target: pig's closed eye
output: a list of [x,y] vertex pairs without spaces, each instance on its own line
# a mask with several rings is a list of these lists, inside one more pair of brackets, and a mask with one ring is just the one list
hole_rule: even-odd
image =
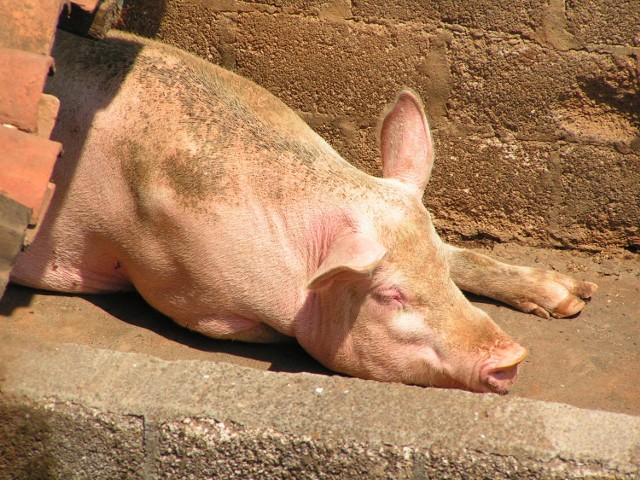
[[406,300],[405,297],[399,289],[394,287],[380,289],[374,292],[374,298],[381,303],[388,305],[395,305],[400,307],[404,305]]

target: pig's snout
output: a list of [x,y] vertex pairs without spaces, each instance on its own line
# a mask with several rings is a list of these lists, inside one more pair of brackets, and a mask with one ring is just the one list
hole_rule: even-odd
[[483,384],[487,386],[490,391],[501,392],[506,392],[514,383],[518,375],[519,365],[528,354],[527,350],[518,344],[514,344],[513,346],[506,350],[501,351],[498,355],[494,355],[482,366],[480,374],[480,379]]

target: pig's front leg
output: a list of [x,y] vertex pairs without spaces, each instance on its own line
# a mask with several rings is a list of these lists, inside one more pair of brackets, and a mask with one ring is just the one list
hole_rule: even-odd
[[512,306],[522,311],[534,314],[544,318],[551,316],[558,318],[574,315],[584,307],[585,303],[597,290],[597,285],[591,282],[581,281],[554,271],[506,264],[481,254],[449,245],[446,246],[451,278],[458,287],[465,291],[497,300]]

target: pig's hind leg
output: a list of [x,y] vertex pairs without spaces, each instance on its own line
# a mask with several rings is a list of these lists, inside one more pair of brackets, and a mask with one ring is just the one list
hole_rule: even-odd
[[585,303],[597,290],[597,285],[591,282],[581,281],[554,271],[506,264],[481,254],[464,249],[446,245],[451,278],[459,288],[465,291],[497,300],[512,306],[519,310],[537,315],[544,318],[551,316],[558,318],[574,315],[584,307]]

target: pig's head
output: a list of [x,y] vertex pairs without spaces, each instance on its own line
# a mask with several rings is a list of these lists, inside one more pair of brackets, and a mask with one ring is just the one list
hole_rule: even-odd
[[381,149],[384,173],[381,208],[374,209],[373,218],[341,233],[332,240],[325,257],[308,284],[315,298],[321,321],[312,329],[316,332],[302,345],[329,368],[358,377],[428,386],[459,388],[475,391],[504,391],[515,382],[519,364],[526,354],[526,350],[509,338],[484,312],[470,304],[451,279],[443,246],[433,227],[430,216],[422,203],[423,192],[429,178],[433,160],[432,141],[422,104],[415,94],[405,90],[384,118],[381,131]]

